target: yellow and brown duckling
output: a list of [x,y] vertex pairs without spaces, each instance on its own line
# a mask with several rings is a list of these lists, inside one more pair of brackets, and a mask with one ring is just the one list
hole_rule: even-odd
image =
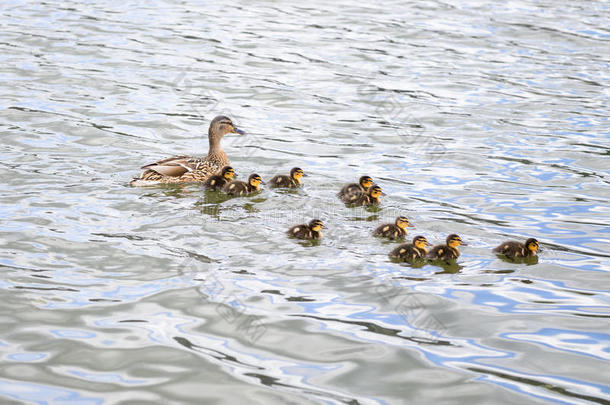
[[303,224],[292,226],[287,232],[288,235],[299,239],[321,239],[322,235],[321,229],[325,228],[321,220],[317,219],[313,219],[307,224]]
[[393,224],[383,224],[377,227],[373,233],[374,236],[378,236],[387,238],[392,239],[403,238],[407,233],[406,227],[413,227],[407,218],[403,216],[398,216]]
[[224,166],[221,171],[220,174],[214,175],[208,178],[204,185],[206,189],[214,191],[217,190],[221,190],[225,184],[230,183],[236,176],[234,169],[230,166]]
[[369,188],[373,185],[373,179],[369,176],[363,176],[359,178],[359,183],[351,183],[346,185],[339,191],[338,196],[343,199],[343,197],[351,194],[358,193],[363,192],[361,193],[366,193]]
[[301,184],[301,177],[308,177],[301,168],[295,167],[291,169],[291,170],[289,175],[277,175],[272,178],[269,182],[269,186],[273,188],[298,188]]
[[253,193],[259,190],[260,183],[265,184],[262,179],[258,174],[254,173],[249,176],[248,182],[238,181],[236,180],[224,185],[222,189],[223,192],[233,196],[241,196]]
[[347,194],[342,197],[342,201],[347,204],[354,206],[363,206],[380,205],[380,196],[384,196],[385,194],[378,185],[373,185],[365,192],[361,191],[350,194]]
[[190,156],[176,156],[161,160],[141,167],[144,170],[139,177],[133,179],[129,184],[135,186],[142,186],[160,184],[191,183],[192,182],[205,182],[208,178],[216,173],[223,167],[229,165],[229,160],[225,152],[221,147],[221,140],[225,134],[231,133],[244,134],[244,132],[236,128],[231,119],[225,116],[217,116],[211,122],[208,130],[209,148],[207,155],[203,158],[199,158]]
[[423,259],[427,253],[427,246],[431,246],[430,245],[424,236],[417,236],[413,238],[412,243],[408,243],[402,244],[393,250],[392,250],[390,254],[390,258],[399,260],[408,261],[414,261],[419,259]]
[[446,239],[446,244],[434,246],[426,256],[428,258],[432,260],[453,260],[457,259],[460,255],[458,248],[461,245],[468,245],[463,242],[460,236],[456,234],[450,234]]
[[492,250],[495,253],[500,254],[505,256],[509,258],[521,258],[532,257],[537,256],[539,249],[539,242],[534,238],[529,238],[523,243],[516,241],[508,241],[504,242]]

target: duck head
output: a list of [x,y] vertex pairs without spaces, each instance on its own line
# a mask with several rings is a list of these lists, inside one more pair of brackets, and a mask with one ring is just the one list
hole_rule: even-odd
[[413,227],[413,225],[411,225],[407,217],[401,216],[400,216],[396,218],[395,223],[396,226],[404,230],[408,227]]
[[255,173],[250,175],[248,181],[250,185],[256,189],[258,189],[258,188],[261,183],[264,184],[265,184],[262,179],[258,174]]

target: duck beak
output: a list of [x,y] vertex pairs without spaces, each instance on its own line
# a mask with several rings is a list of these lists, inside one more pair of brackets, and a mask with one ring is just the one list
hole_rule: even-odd
[[303,173],[302,176],[305,177],[309,177],[309,175],[305,173]]
[[264,185],[266,185],[266,182],[262,180],[261,181],[260,183]]
[[236,134],[244,135],[245,133],[244,131],[235,127],[233,129],[233,133],[238,133]]
[[412,224],[410,223],[406,226],[409,227],[416,227]]
[[461,240],[460,245],[464,246],[468,246],[468,244],[462,241]]
[[382,191],[380,195],[382,196],[386,196],[387,194],[383,192]]

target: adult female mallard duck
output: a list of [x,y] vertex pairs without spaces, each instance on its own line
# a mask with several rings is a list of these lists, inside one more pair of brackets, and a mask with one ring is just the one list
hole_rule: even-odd
[[307,224],[303,224],[292,226],[287,232],[288,235],[299,239],[321,239],[322,235],[321,229],[325,228],[321,220],[317,219],[313,219]]
[[539,249],[539,242],[534,238],[529,238],[523,243],[516,241],[508,241],[504,242],[492,250],[495,253],[500,254],[505,256],[509,258],[523,258],[536,256]]
[[380,205],[380,196],[385,196],[381,189],[378,185],[374,185],[368,188],[367,192],[360,191],[351,194],[347,194],[342,197],[342,201],[346,204],[354,206],[363,206]]
[[343,199],[344,196],[356,193],[362,192],[366,193],[366,192],[373,184],[373,179],[369,176],[363,176],[359,178],[359,183],[351,183],[346,185],[339,191],[338,196]]
[[396,217],[395,224],[383,224],[377,227],[373,233],[374,236],[378,236],[387,238],[391,239],[402,238],[407,235],[406,227],[414,227],[409,222],[408,218],[402,216]]
[[459,245],[468,245],[463,242],[459,235],[455,234],[450,234],[446,239],[446,244],[434,246],[427,255],[426,257],[432,260],[453,260],[457,259],[460,255],[458,248]]
[[195,182],[204,182],[211,176],[215,174],[223,167],[229,165],[228,157],[220,145],[222,137],[228,133],[233,133],[244,134],[244,132],[236,128],[231,119],[225,116],[217,116],[211,122],[208,131],[209,145],[209,149],[205,158],[200,158],[188,156],[177,156],[165,159],[143,166],[142,169],[145,169],[138,178],[134,178],[129,184],[135,186],[140,186],[160,184],[169,184]]
[[253,193],[259,190],[260,183],[265,184],[262,179],[258,174],[254,173],[249,176],[247,183],[242,181],[233,181],[229,183],[224,185],[222,189],[223,192],[233,196],[241,196]]
[[204,185],[205,188],[212,191],[221,190],[224,185],[232,181],[236,175],[233,168],[230,166],[226,166],[221,169],[220,175],[214,175],[208,178]]
[[300,179],[307,176],[301,168],[295,167],[290,170],[290,175],[277,175],[272,178],[269,182],[269,186],[273,188],[295,188],[300,187],[301,183]]
[[393,250],[392,250],[390,254],[390,258],[395,259],[406,261],[414,261],[419,259],[423,259],[427,253],[427,246],[431,246],[430,245],[424,236],[417,236],[413,238],[412,243],[408,243],[402,244]]

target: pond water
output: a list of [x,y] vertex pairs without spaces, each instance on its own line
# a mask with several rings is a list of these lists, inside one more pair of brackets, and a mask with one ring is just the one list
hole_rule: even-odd
[[[250,2],[96,1],[24,2],[7,0],[0,5],[0,60],[1,266],[0,402],[4,404],[268,403],[325,404],[470,403],[610,403],[610,353],[609,55],[608,2],[578,0],[561,4],[548,0],[401,2]],[[300,165],[308,175],[299,191],[265,190],[253,197],[228,199],[195,185],[136,188],[127,185],[142,165],[176,154],[206,154],[208,122],[219,113],[229,115],[247,135],[227,135],[222,144],[242,180],[255,171],[266,179]],[[373,228],[401,214],[411,219],[410,237],[420,234],[435,244],[456,232],[468,243],[455,266],[393,264],[387,255],[398,244],[371,237]],[[334,196],[340,187],[366,173],[387,193],[378,209],[347,208]],[[509,263],[491,254],[491,249],[505,239],[539,238],[543,250],[537,264]],[[328,227],[320,244],[302,243],[286,238],[285,229],[317,216]]]

